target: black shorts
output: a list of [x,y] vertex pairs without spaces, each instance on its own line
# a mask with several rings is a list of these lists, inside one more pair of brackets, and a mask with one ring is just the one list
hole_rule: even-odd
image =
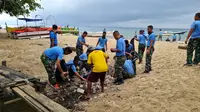
[[98,73],[96,72],[92,72],[88,77],[88,81],[92,82],[96,82],[100,79],[101,82],[104,82],[105,80],[105,78],[106,72],[102,72]]

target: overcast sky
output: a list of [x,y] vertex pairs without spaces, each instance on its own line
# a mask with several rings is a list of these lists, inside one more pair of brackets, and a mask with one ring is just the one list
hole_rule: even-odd
[[[45,19],[49,15],[53,15],[56,19],[56,24],[61,25],[66,25],[68,24],[72,26],[106,26],[129,27],[145,27],[150,24],[154,25],[154,27],[161,28],[188,28],[193,20],[195,13],[199,11],[200,13],[200,0],[42,0],[41,4],[45,10],[38,10],[30,15],[34,17],[33,15],[37,14],[42,15]],[[4,24],[5,21],[9,24],[16,24],[16,18],[9,17],[9,16],[3,13],[0,17],[0,24]],[[49,24],[53,23],[55,22],[49,20]]]

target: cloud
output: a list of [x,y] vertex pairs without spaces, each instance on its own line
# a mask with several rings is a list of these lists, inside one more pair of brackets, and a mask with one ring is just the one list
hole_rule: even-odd
[[39,14],[46,18],[49,15],[53,15],[56,19],[56,23],[60,25],[65,25],[70,24],[68,25],[85,26],[119,26],[140,27],[145,27],[149,24],[152,24],[158,27],[173,27],[177,28],[181,27],[188,27],[193,20],[194,14],[200,10],[199,3],[200,5],[200,0],[143,0],[42,0],[41,4],[44,8],[44,10],[39,10],[32,14]]

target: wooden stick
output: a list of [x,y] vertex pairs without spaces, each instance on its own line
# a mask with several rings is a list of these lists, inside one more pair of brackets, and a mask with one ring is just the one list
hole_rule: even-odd
[[6,105],[19,101],[23,99],[21,98],[17,98],[4,102],[4,105]]

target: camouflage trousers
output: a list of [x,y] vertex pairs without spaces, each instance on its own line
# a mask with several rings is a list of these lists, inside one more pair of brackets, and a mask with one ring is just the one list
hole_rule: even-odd
[[[198,64],[200,61],[200,38],[196,39],[190,39],[188,44],[187,51],[187,64]],[[193,53],[195,50],[195,54],[194,59],[192,62],[193,57]]]
[[123,79],[123,72],[122,74],[123,70],[123,66],[125,62],[126,58],[125,56],[118,56],[117,58],[116,56],[116,61],[114,66],[115,70],[115,75],[118,80],[121,79]]
[[48,57],[43,54],[42,53],[41,57],[40,57],[43,64],[45,68],[48,75],[48,79],[51,84],[54,85],[56,84],[55,72],[56,68],[55,70],[55,64],[56,60],[52,60],[48,58]]
[[[151,47],[150,52],[149,54],[146,54],[146,60],[145,71],[151,71],[152,67],[151,69],[151,63],[152,57],[154,50],[154,48],[152,48]],[[149,48],[148,46],[147,49]]]
[[81,56],[79,55],[83,54],[83,47],[80,47],[76,46],[76,52],[77,56]]
[[158,42],[159,40],[162,41],[162,35],[159,35],[158,38]]
[[143,44],[139,44],[138,49],[139,60],[142,61],[145,49],[146,46]]

